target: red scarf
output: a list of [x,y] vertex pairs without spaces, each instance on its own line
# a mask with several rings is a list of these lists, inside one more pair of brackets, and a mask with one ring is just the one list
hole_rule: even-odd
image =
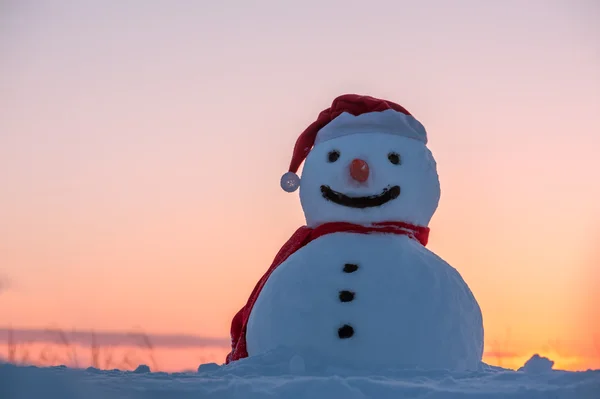
[[323,224],[313,229],[305,226],[299,228],[283,246],[277,254],[271,266],[258,282],[251,294],[245,306],[234,316],[231,326],[232,349],[226,359],[226,364],[248,356],[246,345],[246,331],[248,320],[254,304],[267,280],[274,270],[292,254],[310,242],[324,235],[339,232],[345,232],[361,234],[382,233],[405,235],[420,242],[424,247],[428,242],[429,228],[401,222],[381,222],[366,226],[343,222],[332,222]]

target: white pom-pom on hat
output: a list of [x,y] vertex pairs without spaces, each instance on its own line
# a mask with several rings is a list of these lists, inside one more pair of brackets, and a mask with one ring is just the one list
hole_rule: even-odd
[[293,192],[297,190],[300,184],[300,178],[296,173],[292,172],[286,172],[281,178],[280,184],[283,190],[289,193]]

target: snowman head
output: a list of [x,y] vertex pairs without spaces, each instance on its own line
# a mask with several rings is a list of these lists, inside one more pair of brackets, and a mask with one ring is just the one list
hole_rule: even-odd
[[[368,96],[344,95],[335,99],[330,108],[322,112],[317,120],[307,128],[298,139],[289,171],[282,177],[281,184],[283,189],[290,192],[300,186],[300,198],[308,226],[313,227],[329,222],[348,222],[362,224],[389,221],[399,221],[427,227],[437,207],[440,196],[440,186],[434,157],[426,146],[427,136],[424,127],[400,105]],[[295,173],[304,159],[305,161],[301,180]]]

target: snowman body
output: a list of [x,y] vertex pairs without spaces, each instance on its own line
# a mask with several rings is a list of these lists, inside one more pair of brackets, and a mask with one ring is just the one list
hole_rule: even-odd
[[248,323],[247,343],[249,355],[261,353],[280,347],[314,350],[342,364],[372,367],[419,367],[429,369],[476,369],[480,364],[483,348],[483,334],[481,313],[473,295],[457,271],[418,242],[406,236],[379,234],[334,233],[319,238],[294,253],[274,271],[263,288],[255,304]]
[[[367,234],[335,232],[317,238],[293,253],[274,270],[262,288],[249,314],[246,333],[247,354],[251,356],[281,347],[313,350],[341,363],[379,367],[395,367],[462,370],[479,368],[483,350],[483,329],[482,314],[473,294],[459,272],[411,236],[376,232]],[[382,222],[398,222],[427,227],[439,203],[440,187],[435,160],[427,147],[424,128],[412,116],[391,110],[356,115],[343,113],[319,130],[312,149],[307,153],[300,183],[300,198],[308,227],[314,228],[330,222],[344,222],[366,226]]]

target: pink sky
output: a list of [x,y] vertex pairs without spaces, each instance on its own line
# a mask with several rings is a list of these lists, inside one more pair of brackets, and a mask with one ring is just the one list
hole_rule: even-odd
[[455,266],[471,286],[484,312],[487,350],[535,351],[558,340],[567,346],[567,356],[588,356],[600,332],[598,246],[600,239],[600,46],[599,7],[593,0],[412,2],[305,1],[295,8],[278,1],[167,2],[33,1],[13,1],[0,4],[0,282],[0,327],[39,328],[56,325],[66,328],[124,331],[139,325],[151,333],[179,333],[221,338],[228,335],[230,320],[289,235],[304,222],[297,194],[286,194],[279,188],[279,177],[286,171],[296,137],[337,94],[354,92],[387,98],[403,105],[426,125],[442,182],[442,200],[433,221],[429,248]]

